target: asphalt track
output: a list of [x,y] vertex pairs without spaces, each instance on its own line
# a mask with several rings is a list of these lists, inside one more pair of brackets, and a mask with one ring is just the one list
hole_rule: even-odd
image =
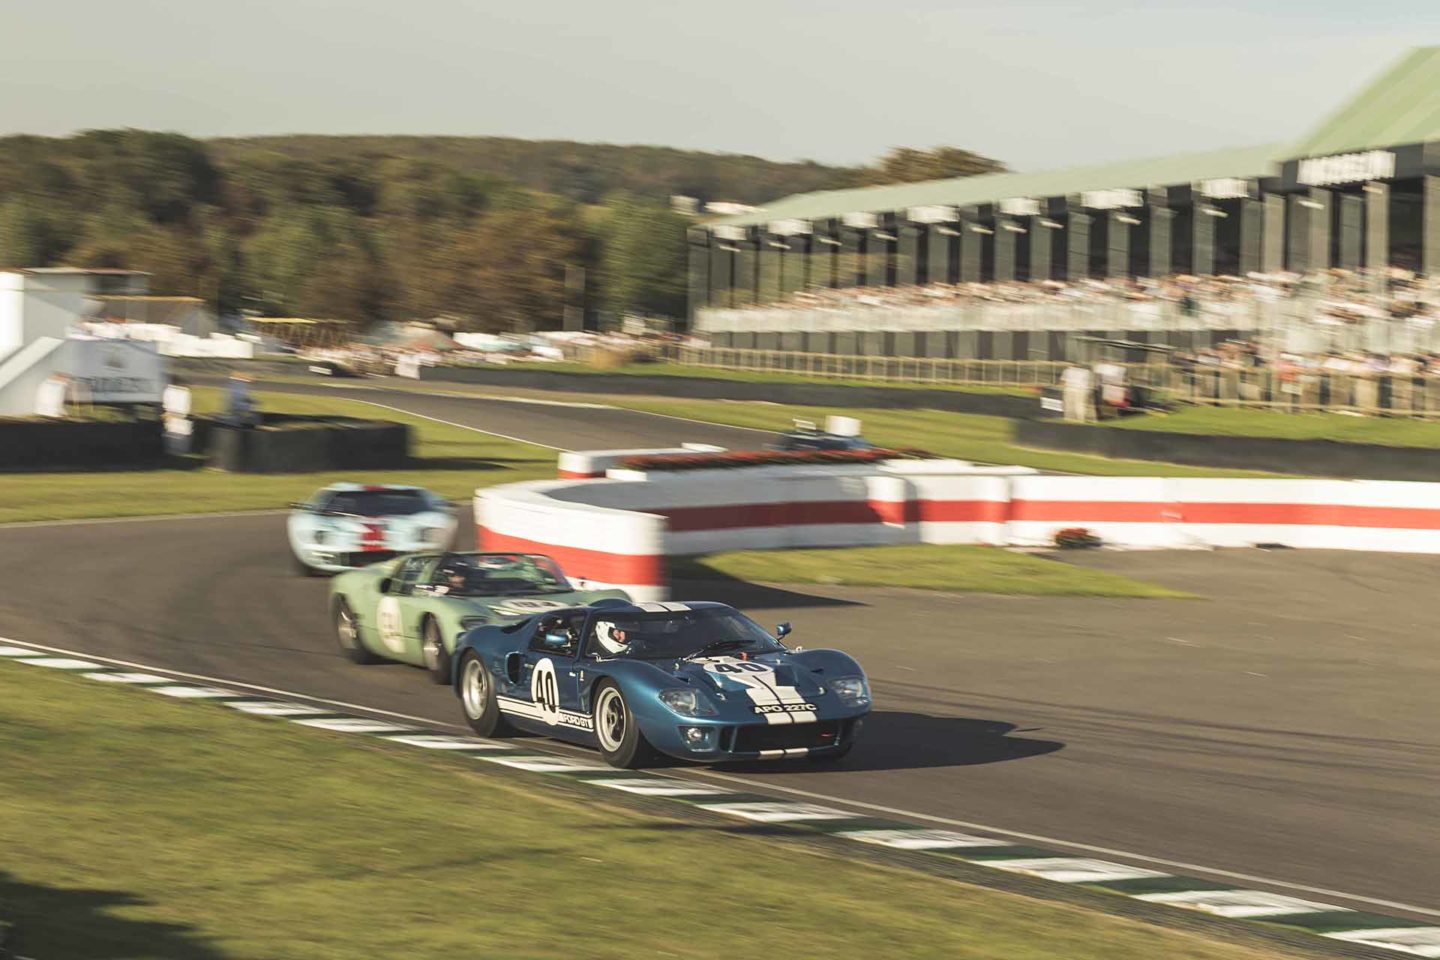
[[[1185,601],[989,597],[856,588],[780,588],[728,583],[681,588],[684,593],[738,603],[763,622],[793,621],[798,644],[838,646],[860,657],[874,680],[878,708],[861,746],[839,768],[759,765],[692,772],[694,776],[737,777],[761,788],[912,816],[921,822],[970,824],[1235,874],[1286,893],[1304,886],[1420,908],[1389,911],[1429,919],[1440,914],[1440,665],[1433,625],[1440,558],[1329,552],[1230,551],[1086,555],[1084,562],[1192,590],[1204,599]],[[24,525],[0,528],[0,635],[454,724],[460,719],[451,695],[408,666],[351,666],[335,654],[324,609],[325,582],[290,575],[281,514],[188,519]],[[387,393],[378,401],[417,413],[558,446],[666,445],[684,440],[753,445],[756,434],[619,411]]]

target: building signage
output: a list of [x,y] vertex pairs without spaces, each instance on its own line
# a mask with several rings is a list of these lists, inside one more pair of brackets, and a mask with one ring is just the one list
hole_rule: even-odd
[[1038,199],[1025,197],[1002,199],[997,206],[1002,214],[1012,216],[1034,216],[1040,214],[1040,204]]
[[1395,154],[1389,151],[1376,150],[1363,152],[1299,160],[1297,179],[1300,184],[1310,186],[1322,186],[1363,181],[1391,179],[1395,176],[1396,160]]
[[944,205],[923,205],[909,208],[907,215],[908,220],[914,223],[921,223],[930,224],[952,222],[958,219],[958,212],[955,207]]
[[865,212],[851,212],[843,215],[842,221],[845,226],[862,229],[873,229],[877,227],[879,222],[876,214]]
[[1082,205],[1087,208],[1096,209],[1112,209],[1143,206],[1143,193],[1137,189],[1121,188],[1095,191],[1087,191],[1082,194]]
[[132,403],[159,404],[164,386],[163,361],[155,344],[131,341],[76,339],[68,341],[69,355],[68,373],[72,376],[80,396],[94,403]]
[[1234,178],[1219,178],[1200,181],[1199,186],[1199,191],[1203,197],[1216,200],[1248,198],[1251,194],[1251,183],[1248,179]]
[[783,236],[789,236],[809,234],[812,232],[812,224],[806,220],[792,218],[773,221],[769,224],[769,231],[772,235]]

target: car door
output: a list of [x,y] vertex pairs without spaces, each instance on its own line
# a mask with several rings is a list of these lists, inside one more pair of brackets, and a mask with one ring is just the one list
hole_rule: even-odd
[[422,663],[419,646],[419,623],[426,594],[416,594],[415,587],[435,558],[423,555],[410,557],[403,561],[387,581],[382,581],[383,590],[377,604],[376,625],[379,639],[385,653],[395,659],[411,663]]
[[531,708],[525,718],[534,720],[548,735],[568,739],[583,739],[592,727],[589,715],[581,710],[579,672],[577,663],[584,620],[584,614],[542,616],[524,653],[519,681],[516,685],[517,695],[528,700]]

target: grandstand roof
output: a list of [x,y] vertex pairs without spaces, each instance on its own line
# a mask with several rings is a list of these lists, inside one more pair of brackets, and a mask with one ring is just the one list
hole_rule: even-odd
[[891,211],[926,205],[972,205],[1016,197],[1051,197],[1096,190],[1176,185],[1209,179],[1258,177],[1274,174],[1274,166],[1283,151],[1283,145],[1268,145],[1028,173],[999,173],[922,182],[809,193],[779,199],[749,214],[721,219],[714,223],[741,226],[786,219],[825,219],[850,213]]
[[1440,140],[1440,45],[1413,49],[1291,148],[1291,156],[1311,157],[1435,140]]

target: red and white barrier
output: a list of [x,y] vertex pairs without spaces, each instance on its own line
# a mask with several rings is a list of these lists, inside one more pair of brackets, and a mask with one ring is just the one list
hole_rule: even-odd
[[[606,478],[514,484],[477,491],[475,506],[480,548],[550,553],[576,580],[623,587],[637,599],[665,599],[665,557],[728,550],[914,543],[1051,544],[1058,529],[1084,526],[1108,545],[1151,548],[1226,547],[1278,544],[1294,547],[1440,553],[1440,484],[1369,481],[1042,476],[1027,468],[980,466],[960,461],[889,461],[871,464],[787,466],[656,472],[610,469]],[[609,452],[593,456],[633,457],[638,451]]]
[[713,453],[724,452],[726,448],[705,444],[684,444],[680,447],[594,451],[569,451],[561,452],[558,459],[558,476],[562,479],[592,479],[604,477],[609,470],[618,466],[621,461],[633,457],[693,453]]

